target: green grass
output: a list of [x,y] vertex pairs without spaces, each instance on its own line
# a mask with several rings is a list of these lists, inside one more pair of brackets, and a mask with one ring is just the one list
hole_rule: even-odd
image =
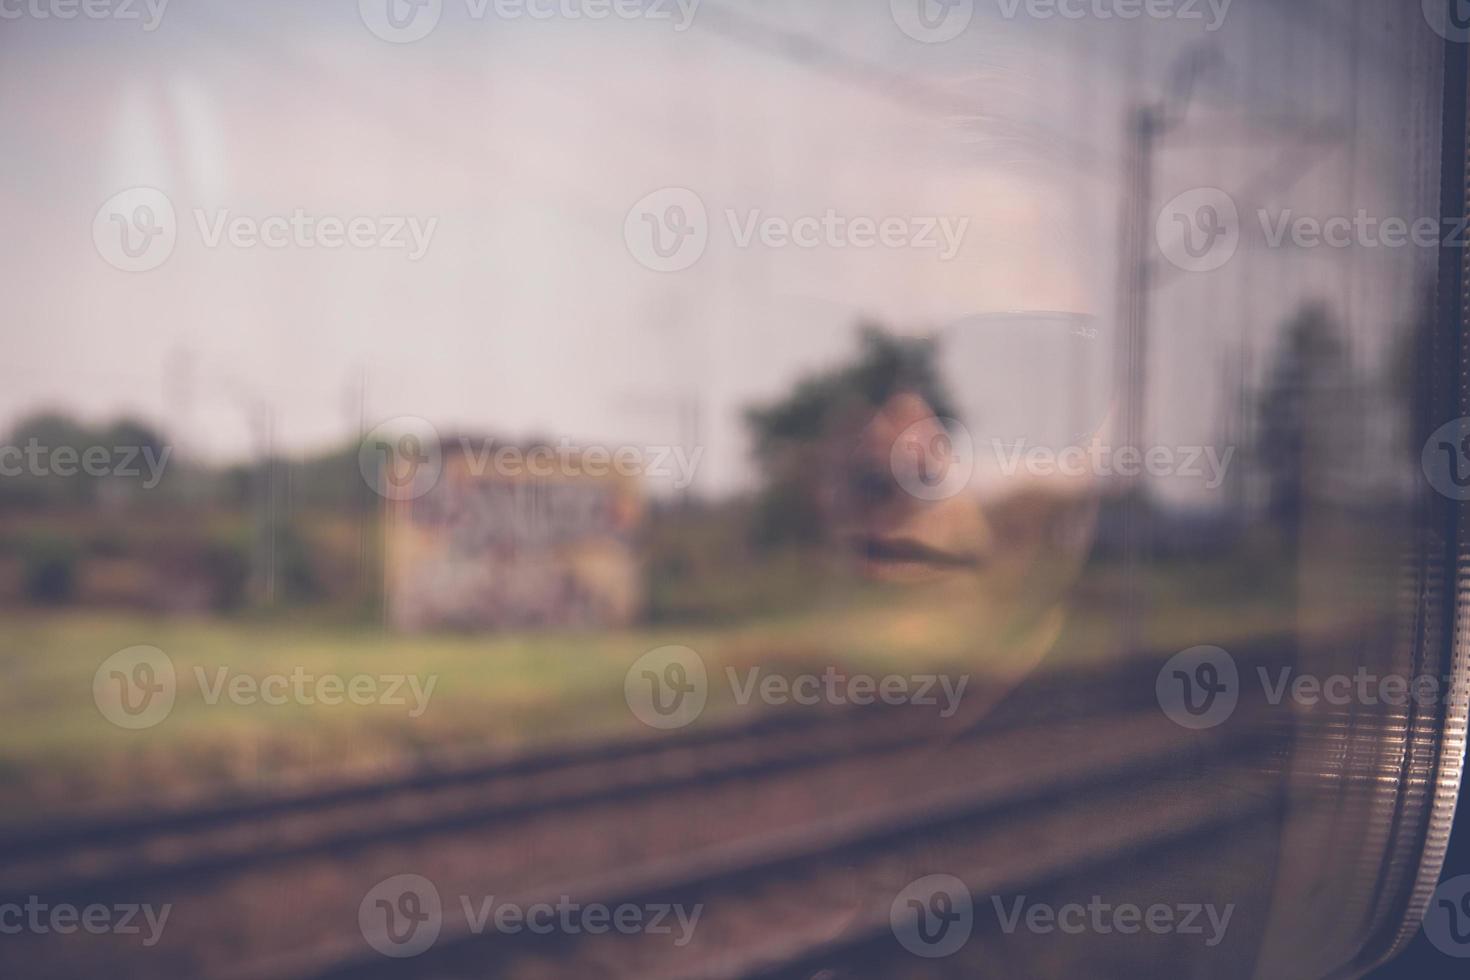
[[[697,724],[715,723],[736,713],[723,668],[819,673],[827,666],[876,674],[932,671],[972,675],[968,697],[997,699],[1028,674],[1119,656],[1116,581],[1104,572],[1088,575],[1078,587],[1064,569],[1034,569],[1011,577],[996,569],[988,581],[967,577],[909,588],[869,588],[796,612],[719,626],[668,626],[621,631],[405,636],[368,627],[223,619],[185,619],[102,612],[27,612],[12,617],[0,641],[1,703],[7,721],[0,770],[12,820],[108,800],[119,803],[165,794],[271,785],[286,773],[315,776],[401,764],[437,750],[490,746],[507,749],[542,743],[649,734],[623,701],[623,682],[629,666],[646,651],[665,645],[691,646],[705,659],[713,680],[709,707]],[[1146,619],[1145,645],[1153,649],[1230,641],[1292,627],[1294,611],[1278,590],[1195,580],[1175,575],[1150,585],[1169,594],[1163,611]],[[220,666],[256,677],[301,669],[311,675],[406,674],[438,678],[426,711],[414,719],[405,705],[207,704],[196,680],[196,667],[211,677]],[[109,724],[92,701],[92,675],[107,656],[133,644],[159,647],[174,661],[179,693],[171,715],[155,727],[131,732]]]

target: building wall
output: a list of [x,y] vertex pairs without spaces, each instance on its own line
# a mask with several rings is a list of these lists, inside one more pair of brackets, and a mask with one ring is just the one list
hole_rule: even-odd
[[409,631],[442,627],[489,629],[625,625],[636,618],[643,602],[642,578],[635,540],[644,509],[637,481],[623,477],[505,475],[497,472],[478,472],[464,453],[446,453],[440,478],[428,492],[414,499],[387,503],[385,585],[390,622],[397,628]]

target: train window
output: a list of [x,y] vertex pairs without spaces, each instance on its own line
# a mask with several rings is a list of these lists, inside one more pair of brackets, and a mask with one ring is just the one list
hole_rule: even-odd
[[361,0],[341,3],[0,0],[4,359],[0,364],[0,973],[18,977],[956,977],[1423,978],[1461,976],[1470,953],[1470,830],[1455,824],[1470,702],[1465,579],[1470,547],[1469,27],[1460,2],[1355,0]]

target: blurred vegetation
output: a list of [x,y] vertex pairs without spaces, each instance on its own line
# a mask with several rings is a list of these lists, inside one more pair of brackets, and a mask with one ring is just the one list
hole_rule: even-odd
[[[364,557],[372,557],[378,499],[360,475],[355,444],[298,459],[270,458],[216,468],[181,455],[163,431],[129,417],[94,426],[55,410],[24,417],[2,441],[22,453],[37,448],[36,457],[6,455],[7,474],[0,478],[0,598],[37,604],[103,606],[221,613],[314,607],[332,619],[376,616],[376,575],[361,567]],[[89,471],[80,464],[90,449],[98,463]],[[64,472],[55,466],[57,450],[66,450]]]
[[76,569],[79,550],[73,542],[57,535],[43,534],[24,538],[19,548],[25,597],[38,604],[51,605],[64,603],[73,597],[77,579]]
[[[8,446],[68,447],[79,456],[91,448],[134,447],[141,476],[0,477],[0,595],[30,602],[259,614],[314,611],[329,619],[370,622],[381,616],[381,500],[361,474],[355,442],[296,458],[273,456],[216,468],[177,452],[166,433],[132,418],[91,425],[54,410],[24,418],[3,441]],[[835,480],[859,478],[833,472],[866,419],[898,393],[913,392],[943,418],[956,412],[941,379],[934,339],[899,336],[872,322],[860,325],[849,359],[799,378],[787,393],[744,413],[758,485],[743,498],[652,500],[638,544],[644,567],[648,623],[725,623],[806,609],[835,592],[860,586],[833,556],[823,498]],[[1224,495],[1230,507],[1165,508],[1141,484],[1131,496],[1104,493],[1089,535],[1093,561],[1111,561],[1121,556],[1125,511],[1152,530],[1151,556],[1170,559],[1240,550],[1246,529],[1259,539],[1269,530],[1288,548],[1308,507],[1320,507],[1324,487],[1350,486],[1357,433],[1342,431],[1336,403],[1363,395],[1364,382],[1353,374],[1340,326],[1322,305],[1306,305],[1282,327],[1279,344],[1242,412],[1252,417]],[[995,534],[1027,542],[1063,529],[1052,517],[1063,507],[1031,488],[1032,499],[991,504]],[[152,487],[143,456],[164,463]]]
[[[296,458],[272,456],[216,468],[177,452],[165,433],[130,418],[92,426],[55,411],[24,418],[8,436],[7,445],[105,449],[111,459],[118,447],[136,447],[144,471],[143,456],[162,463],[156,485],[143,486],[144,477],[26,478],[0,480],[0,580],[7,560],[23,563],[24,594],[32,601],[231,613],[315,610],[330,619],[375,619],[381,615],[380,498],[361,474],[356,443]],[[803,378],[781,399],[749,409],[746,418],[761,484],[751,496],[719,500],[652,500],[641,538],[649,622],[728,622],[807,608],[843,573],[823,550],[824,521],[819,509],[820,454],[831,440],[900,391],[916,391],[943,416],[951,403],[938,378],[933,341],[895,336],[872,323],[859,328],[855,352],[848,362]]]
[[[8,469],[16,469],[20,472],[0,478],[0,509],[59,508],[93,505],[109,492],[114,500],[121,496],[135,496],[150,476],[145,459],[167,460],[168,443],[160,433],[143,423],[126,417],[100,427],[90,427],[59,411],[43,411],[22,419],[10,432],[4,444],[24,452],[31,446],[40,447],[54,454],[57,449],[69,450],[73,461],[65,464],[77,472],[64,478],[35,470],[11,456],[5,462]],[[89,474],[80,462],[90,448],[103,450],[109,463],[130,473]],[[136,451],[130,462],[125,464],[113,452],[117,446]]]
[[688,505],[655,507],[642,538],[646,557],[647,617],[651,623],[733,623],[745,619],[806,609],[839,587],[847,570],[822,550],[789,542],[771,542],[758,532],[757,505],[747,498],[718,503],[698,502]]
[[764,548],[820,542],[824,528],[818,481],[822,475],[819,459],[828,445],[899,393],[907,391],[921,396],[940,419],[954,417],[952,402],[940,379],[934,339],[896,336],[875,323],[860,326],[855,360],[800,379],[791,393],[767,405],[749,408],[745,419],[752,438],[754,458],[763,479],[750,524],[754,542]]

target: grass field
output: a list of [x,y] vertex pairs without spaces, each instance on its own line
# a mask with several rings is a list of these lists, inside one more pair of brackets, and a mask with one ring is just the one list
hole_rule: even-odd
[[[729,718],[738,711],[723,668],[819,674],[827,667],[871,674],[937,672],[971,677],[968,697],[998,697],[1034,669],[1059,670],[1120,655],[1116,607],[1104,577],[1062,602],[1060,592],[1018,579],[1007,589],[977,587],[973,579],[870,592],[796,613],[716,627],[682,626],[607,632],[404,636],[367,627],[222,619],[188,619],[101,612],[27,612],[12,616],[0,644],[0,662],[8,682],[0,692],[7,725],[0,766],[11,821],[106,801],[117,804],[169,795],[275,785],[285,774],[305,778],[380,769],[453,747],[510,747],[648,733],[624,701],[624,676],[638,656],[664,645],[683,645],[698,651],[711,673],[710,702],[698,725]],[[406,705],[241,704],[204,697],[225,667],[227,675],[414,675],[434,685],[422,714],[410,718],[413,699],[405,687]],[[126,731],[106,721],[92,699],[92,676],[108,655],[135,644],[158,647],[177,669],[178,695],[170,715],[155,727]],[[1149,620],[1143,644],[1152,649],[1225,642],[1289,627],[1289,605],[1252,589],[1233,598],[1216,587],[1210,602],[1168,603],[1169,615]],[[1176,577],[1157,586],[1187,592],[1192,586]]]

